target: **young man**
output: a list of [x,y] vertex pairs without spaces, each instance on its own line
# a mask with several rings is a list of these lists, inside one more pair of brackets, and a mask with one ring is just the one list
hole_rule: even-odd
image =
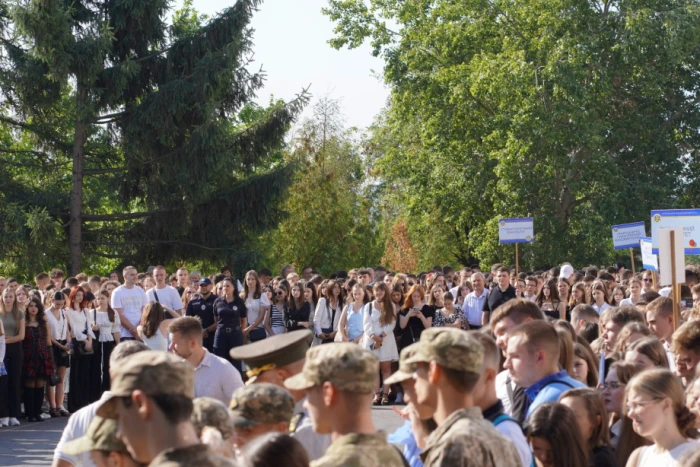
[[89,277],[88,284],[91,292],[96,296],[100,289],[102,284],[101,279],[101,277],[97,275],[94,275]]
[[[301,373],[309,347],[308,342],[312,335],[311,331],[305,330],[298,330],[273,336],[245,345],[233,348],[230,353],[231,357],[243,361],[247,367],[248,384],[259,383],[270,383],[283,388],[286,380],[297,374]],[[304,391],[288,390],[296,401],[294,416],[290,425],[290,434],[304,446],[311,460],[321,458],[332,441],[329,435],[314,433],[312,423],[306,410],[303,406],[305,395]]]
[[671,349],[675,355],[675,361],[678,374],[685,379],[686,384],[690,383],[695,376],[696,369],[700,361],[700,321],[694,320],[686,323],[679,327],[672,335]]
[[[507,347],[508,335],[509,331],[524,323],[535,320],[544,320],[545,316],[535,303],[526,299],[516,299],[508,302],[496,310],[491,320],[491,328],[496,338],[496,342],[505,358]],[[503,402],[505,413],[512,416],[519,422],[524,422],[528,404],[527,397],[523,388],[514,383],[508,371],[504,369],[497,377],[495,382],[498,398]]]
[[170,345],[169,350],[190,363],[195,371],[194,387],[195,397],[207,396],[219,400],[224,404],[228,404],[232,393],[237,389],[243,386],[242,378],[238,370],[225,359],[210,353],[203,345],[203,331],[201,323],[198,318],[186,316],[172,321],[168,328]]
[[187,268],[183,267],[177,270],[176,273],[178,284],[176,288],[181,297],[185,290],[188,285],[189,275]]
[[530,467],[533,461],[532,454],[528,442],[523,433],[521,426],[516,420],[505,414],[503,405],[496,393],[496,386],[495,382],[500,363],[501,352],[493,338],[484,333],[472,332],[472,336],[477,339],[484,349],[484,360],[480,378],[473,392],[474,404],[480,408],[485,419],[493,423],[498,431],[513,442],[518,452],[523,467]]
[[75,456],[89,454],[90,458],[96,467],[138,467],[139,465],[131,456],[128,451],[125,444],[118,438],[118,426],[116,421],[99,417],[95,417],[89,426],[85,436],[77,439],[65,445],[64,450],[67,454]]
[[675,357],[671,349],[672,337],[674,332],[673,321],[673,299],[662,296],[654,300],[647,305],[645,311],[646,320],[649,328],[662,343],[667,354],[670,370],[675,373],[676,371]]
[[615,310],[606,324],[603,337],[605,349],[608,353],[614,351],[618,336],[623,327],[630,322],[644,322],[643,315],[633,306],[621,306]]
[[182,316],[183,308],[181,294],[174,288],[166,283],[168,276],[164,266],[158,265],[153,268],[153,277],[156,283],[155,287],[148,290],[146,294],[149,302],[157,302],[161,304],[165,311],[175,318]]
[[497,271],[496,277],[497,281],[497,286],[492,289],[484,303],[482,311],[482,326],[488,324],[492,313],[500,306],[510,300],[516,298],[515,288],[510,285],[510,272],[508,268],[501,266]]
[[50,283],[50,279],[49,275],[44,272],[41,272],[35,276],[35,281],[37,289],[38,290],[43,293],[45,287]]
[[118,313],[121,324],[121,340],[141,340],[136,329],[140,322],[143,309],[148,303],[146,294],[141,288],[136,286],[138,274],[136,269],[132,266],[128,266],[123,269],[124,284],[113,291],[111,297],[111,307]]
[[552,325],[544,321],[536,320],[522,324],[509,332],[506,357],[504,368],[508,370],[513,381],[519,386],[524,388],[529,404],[526,415],[526,419],[539,405],[550,402],[556,402],[562,393],[573,388],[585,387],[584,384],[568,376],[565,370],[560,370],[559,363],[560,346],[558,334]]
[[536,276],[531,275],[526,277],[526,287],[525,292],[523,298],[531,301],[535,301],[537,296],[538,286],[538,281]]
[[355,344],[346,343],[312,347],[309,351],[302,372],[284,381],[285,388],[296,391],[304,391],[307,396],[305,406],[309,412],[316,433],[330,434],[333,442],[322,458],[312,462],[311,467],[355,465],[362,466],[404,467],[404,459],[398,450],[386,440],[386,434],[377,431],[372,420],[372,403],[374,388],[379,370],[379,362],[375,355]]
[[201,444],[191,421],[194,394],[194,370],[191,365],[174,355],[159,351],[144,351],[130,357],[114,370],[110,396],[97,410],[97,416],[118,420],[120,437],[135,460],[150,467],[179,465],[234,466],[234,462],[213,453],[208,446]]
[[199,318],[203,329],[203,346],[211,353],[213,353],[214,338],[216,329],[216,321],[215,321],[213,304],[217,297],[212,293],[213,285],[212,281],[207,277],[199,280],[199,294],[192,300],[188,304],[185,315]]
[[581,328],[587,323],[591,323],[598,324],[600,316],[595,310],[594,308],[589,305],[583,304],[578,304],[571,311],[571,324],[574,328],[577,334],[578,334]]
[[57,290],[61,290],[63,287],[64,272],[61,270],[56,268],[51,270],[49,275],[50,277],[51,283],[52,281],[54,285],[56,289]]
[[229,407],[234,429],[233,442],[234,446],[240,450],[243,446],[261,435],[272,432],[280,432],[285,433],[289,431],[289,425],[293,416],[295,403],[294,399],[289,392],[282,388],[269,383],[258,383],[241,387],[234,392],[230,402]]
[[415,364],[414,382],[415,394],[418,403],[429,407],[432,411],[432,417],[439,427],[428,437],[422,457],[425,467],[440,466],[464,465],[465,459],[469,459],[471,465],[486,466],[518,466],[521,462],[515,446],[495,429],[492,423],[484,419],[480,408],[475,406],[473,391],[479,379],[483,364],[483,346],[472,336],[456,328],[427,328],[422,334],[414,354],[406,360],[406,364]]

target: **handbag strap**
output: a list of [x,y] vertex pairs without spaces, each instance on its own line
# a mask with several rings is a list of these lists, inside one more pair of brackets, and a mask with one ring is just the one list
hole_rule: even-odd
[[61,327],[61,332],[59,336],[59,340],[65,340],[67,339],[63,339],[66,322],[64,311],[62,308],[60,311],[60,316],[63,322],[62,329]]
[[160,302],[156,289],[156,287],[152,287],[154,288],[152,289],[154,294],[155,300],[157,303],[161,303]]

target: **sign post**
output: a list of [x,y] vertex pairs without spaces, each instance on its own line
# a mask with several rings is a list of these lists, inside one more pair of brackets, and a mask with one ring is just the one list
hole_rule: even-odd
[[530,243],[534,241],[534,227],[532,218],[512,218],[508,219],[499,219],[499,244],[515,243],[515,255],[516,275],[519,274],[519,260],[518,243]]
[[632,272],[635,273],[634,253],[632,249],[640,245],[640,239],[646,236],[645,226],[643,221],[638,222],[627,224],[613,225],[611,228],[614,247],[617,250],[629,248],[630,256],[631,260]]
[[660,281],[662,285],[671,283],[671,297],[673,301],[673,322],[674,330],[677,329],[680,320],[679,309],[680,299],[679,294],[678,277],[684,277],[685,263],[684,249],[680,246],[684,234],[682,227],[674,227],[670,228],[661,228],[658,230],[659,242],[659,255],[661,274]]

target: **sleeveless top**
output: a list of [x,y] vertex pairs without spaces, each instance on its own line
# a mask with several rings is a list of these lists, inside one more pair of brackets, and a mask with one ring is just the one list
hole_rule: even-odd
[[668,451],[659,449],[657,445],[647,446],[642,447],[637,463],[637,467],[677,467],[679,464],[679,460],[686,452],[700,448],[700,443],[691,440]]
[[363,316],[362,309],[354,312],[352,303],[351,302],[346,313],[347,323],[347,334],[351,339],[355,339],[364,333],[363,327]]
[[144,344],[152,350],[167,351],[168,349],[168,341],[159,328],[152,337],[147,337],[143,331],[143,327],[139,325],[138,328],[141,332],[140,334],[143,340]]

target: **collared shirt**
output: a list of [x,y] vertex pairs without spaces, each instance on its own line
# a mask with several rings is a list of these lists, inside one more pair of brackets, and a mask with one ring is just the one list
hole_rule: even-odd
[[388,442],[385,432],[369,434],[350,433],[337,438],[327,450],[323,457],[310,463],[310,467],[334,467],[338,466],[353,467],[377,466],[384,467],[403,467],[405,462],[399,450]]
[[233,467],[237,465],[233,459],[229,459],[219,455],[212,451],[208,445],[202,444],[197,444],[181,448],[175,448],[164,450],[153,459],[148,467],[177,467],[186,466],[209,467]]
[[475,291],[468,294],[465,298],[463,308],[464,313],[470,325],[481,326],[482,324],[482,310],[485,302],[488,296],[488,291],[485,287],[482,291],[481,296],[477,296]]
[[214,315],[214,310],[213,305],[217,298],[215,294],[210,293],[207,299],[200,297],[189,302],[186,311],[186,316],[195,316],[200,318],[202,325],[205,329],[214,324],[215,320]]
[[247,309],[242,299],[236,296],[230,303],[224,298],[218,297],[213,304],[214,310],[214,316],[217,324],[217,328],[228,327],[240,327],[242,323],[242,319],[247,318]]
[[427,439],[425,449],[421,456],[424,462],[425,467],[442,466],[463,466],[467,465],[485,467],[518,466],[521,462],[516,449],[512,442],[506,438],[488,421],[483,418],[481,411],[478,407],[472,407],[455,411],[447,417]]
[[293,427],[290,424],[290,435],[300,442],[307,452],[309,459],[313,461],[322,457],[332,442],[330,435],[316,433],[313,429],[312,421],[303,406],[303,398],[295,404],[295,418],[297,422]]
[[557,402],[562,393],[570,389],[587,387],[586,385],[568,376],[567,372],[562,370],[560,372],[548,375],[538,381],[524,390],[530,403],[527,413],[527,417],[540,405],[549,402]]
[[[529,445],[524,435],[520,424],[513,419],[506,419],[494,425],[499,432],[512,441],[516,448],[520,457],[521,461],[523,467],[529,467],[533,464],[532,453]],[[494,423],[497,418],[504,413],[504,407],[501,401],[497,399],[497,402],[490,407],[482,411],[484,418]]]
[[200,363],[195,369],[195,397],[200,397],[207,396],[222,401],[227,407],[230,402],[232,394],[236,389],[244,385],[240,374],[237,369],[226,360],[211,353],[205,349],[204,357]]
[[54,461],[62,460],[70,463],[73,465],[81,465],[84,467],[94,467],[95,465],[91,459],[89,451],[76,456],[67,454],[63,452],[64,446],[68,443],[84,436],[90,424],[96,415],[97,408],[105,401],[111,397],[110,391],[105,391],[99,400],[80,409],[71,415],[64,429],[60,440],[56,446],[53,457]]

